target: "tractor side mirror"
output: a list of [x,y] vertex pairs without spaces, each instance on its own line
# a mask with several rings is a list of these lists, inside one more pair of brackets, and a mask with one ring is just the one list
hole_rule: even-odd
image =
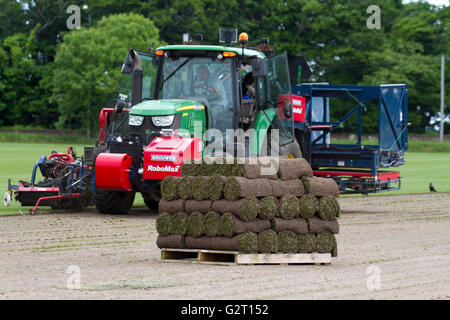
[[131,56],[129,55],[127,55],[122,66],[121,72],[123,73],[121,74],[131,74],[133,70],[134,66],[134,62]]
[[252,61],[252,71],[253,77],[263,77],[267,76],[267,63],[265,59],[258,58]]

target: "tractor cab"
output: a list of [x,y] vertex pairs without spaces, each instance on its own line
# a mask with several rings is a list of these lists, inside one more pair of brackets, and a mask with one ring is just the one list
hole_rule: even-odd
[[[116,128],[115,132],[108,130],[108,136],[113,140],[120,136],[120,140],[147,145],[158,136],[170,134],[175,131],[184,136],[194,136],[202,138],[205,145],[214,144],[210,151],[224,151],[232,145],[234,155],[262,154],[270,150],[273,130],[277,128],[278,138],[275,143],[280,146],[280,155],[292,154],[297,157],[301,155],[298,143],[294,140],[291,90],[287,57],[285,53],[269,56],[255,48],[246,48],[241,40],[241,47],[205,45],[186,43],[182,45],[171,45],[158,48],[153,54],[131,51],[122,68],[123,78],[119,95],[124,115],[118,117],[111,127]],[[128,117],[128,121],[119,122],[123,117]]]

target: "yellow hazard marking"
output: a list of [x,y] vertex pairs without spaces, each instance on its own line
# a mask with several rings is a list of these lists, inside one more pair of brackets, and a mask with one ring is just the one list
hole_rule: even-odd
[[189,106],[182,107],[176,110],[177,112],[179,111],[183,111],[190,110],[199,109],[204,110],[204,106],[202,105],[200,109],[199,107],[201,106],[196,105],[198,106],[193,105],[189,105]]
[[183,113],[182,116],[184,117],[189,115],[189,113]]

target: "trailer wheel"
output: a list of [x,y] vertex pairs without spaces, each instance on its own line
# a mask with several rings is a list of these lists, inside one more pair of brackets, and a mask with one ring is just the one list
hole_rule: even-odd
[[96,190],[93,197],[95,205],[97,209],[100,213],[107,214],[127,214],[129,210],[132,206],[134,201],[135,196],[135,192],[105,191]]

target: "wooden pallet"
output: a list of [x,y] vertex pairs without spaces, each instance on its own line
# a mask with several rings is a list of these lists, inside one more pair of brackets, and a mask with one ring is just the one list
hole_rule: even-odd
[[267,264],[289,265],[292,264],[304,264],[327,265],[331,263],[331,253],[322,254],[318,253],[304,254],[245,254],[234,251],[202,250],[198,249],[179,249],[163,248],[161,251],[161,260],[167,262],[183,262],[209,264],[224,265],[244,265]]

